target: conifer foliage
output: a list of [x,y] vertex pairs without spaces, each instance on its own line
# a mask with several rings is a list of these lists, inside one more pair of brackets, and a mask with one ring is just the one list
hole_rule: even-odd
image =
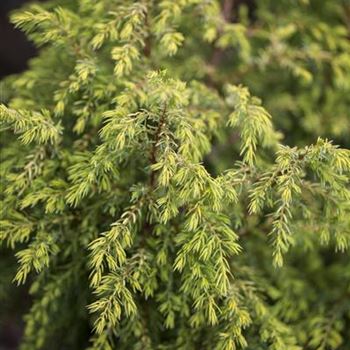
[[17,303],[10,282],[28,285],[32,304],[26,312],[21,349],[82,349],[99,350],[128,349],[305,350],[350,349],[350,192],[349,183],[350,165],[349,137],[350,125],[350,3],[346,0],[253,1],[213,0],[59,0],[32,5],[13,14],[11,19],[41,50],[26,72],[3,80],[0,111],[2,156],[1,173],[1,304]]

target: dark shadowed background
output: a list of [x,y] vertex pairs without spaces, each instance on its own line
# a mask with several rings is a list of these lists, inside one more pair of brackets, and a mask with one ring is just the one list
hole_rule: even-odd
[[29,0],[0,0],[0,79],[5,76],[10,74],[17,73],[25,69],[27,60],[31,57],[35,55],[35,48],[26,39],[24,34],[18,30],[15,29],[9,22],[8,16],[9,12],[15,8],[19,7]]
[[[28,59],[34,56],[36,51],[32,44],[27,41],[25,35],[10,24],[8,16],[10,11],[24,4],[27,0],[0,0],[0,80],[4,77],[8,75],[21,72],[26,68]],[[0,305],[0,313],[5,312],[7,316],[5,324],[0,324],[0,350],[17,350],[22,331],[22,324],[20,316],[17,314],[11,305]],[[17,307],[27,309],[28,300],[26,290],[21,287],[20,298],[22,305],[17,305]]]

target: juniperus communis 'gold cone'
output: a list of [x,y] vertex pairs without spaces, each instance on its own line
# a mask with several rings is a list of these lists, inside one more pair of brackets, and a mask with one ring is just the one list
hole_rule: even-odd
[[[89,349],[302,350],[350,349],[350,192],[349,115],[350,93],[350,6],[348,1],[305,0],[301,1],[165,0],[61,0],[31,6],[14,14],[11,19],[41,50],[25,72],[2,81],[0,113],[2,154],[1,175],[1,295],[3,305],[17,302],[10,288],[11,282],[28,285],[33,299],[26,316],[21,349]],[[12,261],[12,248],[19,263]]]

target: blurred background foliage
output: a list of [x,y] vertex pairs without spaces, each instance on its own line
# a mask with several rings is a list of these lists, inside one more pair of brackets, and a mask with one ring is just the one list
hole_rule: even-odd
[[[252,94],[262,99],[264,105],[273,117],[274,124],[285,144],[293,146],[304,146],[315,142],[318,136],[330,139],[343,148],[350,148],[350,0],[222,0],[220,6],[221,18],[217,17],[214,7],[212,16],[201,19],[202,25],[193,25],[197,15],[189,6],[176,20],[176,28],[185,38],[177,54],[168,58],[159,46],[152,53],[153,66],[167,69],[170,76],[187,81],[194,79],[202,80],[221,94],[226,83],[248,86]],[[326,248],[310,250],[301,257],[298,252],[290,256],[290,265],[277,275],[270,265],[270,250],[260,250],[257,243],[262,239],[250,221],[255,240],[244,242],[251,253],[248,258],[256,265],[261,264],[275,286],[265,285],[272,302],[277,301],[276,313],[291,321],[318,300],[320,290],[327,290],[323,297],[326,301],[321,308],[325,318],[315,317],[313,321],[313,329],[302,329],[302,324],[298,324],[300,337],[306,339],[311,332],[327,332],[328,321],[338,310],[336,304],[332,310],[332,300],[348,301],[342,294],[349,284],[349,255],[335,255]],[[33,102],[58,110],[60,106],[52,103],[52,95],[58,101],[63,96],[67,85],[57,92],[55,84],[40,86],[40,78],[50,75],[53,82],[65,81],[67,72],[72,72],[73,60],[65,51],[58,53],[42,44],[41,50],[46,51],[47,65],[42,60],[33,58],[28,65],[40,75],[32,76],[30,70],[19,76],[11,74],[22,72],[27,66],[27,60],[37,54],[33,44],[25,40],[22,34],[8,23],[7,12],[25,1],[2,0],[0,4],[0,76],[11,75],[0,82],[0,102],[12,101],[13,107],[32,107]],[[16,349],[22,326],[20,315],[29,308],[30,301],[25,287],[14,288],[10,285],[17,268],[12,253],[1,247],[0,270],[0,350]],[[230,140],[233,145],[224,147],[218,142],[206,159],[208,168],[215,174],[226,168],[233,150],[238,156],[237,135],[232,134]],[[329,344],[317,344],[311,349],[337,348],[347,350],[349,342],[339,346],[337,324],[332,338],[329,334]],[[50,9],[58,4],[75,12],[78,8],[78,1],[55,0],[43,5]],[[85,114],[84,106],[74,104],[69,111],[74,115]],[[349,337],[350,324],[348,319],[339,331]],[[84,128],[84,119],[79,123],[71,121],[72,129]],[[79,30],[73,24],[65,23],[75,36]],[[89,38],[89,24],[78,40]],[[81,334],[89,333],[85,318],[81,330]],[[306,236],[301,244],[308,248],[310,236]],[[300,282],[301,275],[308,275],[306,286]],[[88,107],[96,108],[87,98],[85,102]],[[108,50],[102,50],[101,56],[110,54]],[[41,42],[34,34],[31,40]],[[103,97],[114,92],[112,87]],[[298,304],[290,304],[290,300],[298,300]],[[88,123],[93,127],[95,122],[93,118]],[[73,299],[66,303],[73,305]],[[85,345],[83,340],[78,347]]]

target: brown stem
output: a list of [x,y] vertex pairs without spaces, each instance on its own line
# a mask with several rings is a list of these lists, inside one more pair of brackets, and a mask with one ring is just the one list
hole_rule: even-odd
[[[232,20],[232,14],[235,0],[224,0],[222,6],[221,15],[224,21],[224,23],[227,22],[231,22]],[[220,64],[224,56],[224,50],[220,48],[216,47],[213,51],[212,58],[211,56],[210,62],[209,60],[211,66],[216,67]],[[214,86],[215,86],[215,83],[210,75],[209,76],[209,85]],[[219,28],[219,32],[223,32],[223,28]]]
[[[157,129],[155,133],[154,142],[151,149],[150,156],[150,163],[151,165],[155,164],[157,160],[156,157],[157,149],[160,138],[161,133],[165,120],[167,108],[166,104],[165,103],[162,112]],[[151,173],[150,179],[150,183],[151,189],[155,187],[156,174],[153,170]]]
[[145,17],[145,26],[147,29],[147,35],[145,39],[145,45],[143,50],[144,54],[147,58],[149,58],[151,54],[151,36],[149,23],[148,16],[148,12],[146,12]]
[[232,16],[232,12],[234,5],[235,0],[224,0],[221,13],[222,13],[223,18],[228,22],[231,22]]

